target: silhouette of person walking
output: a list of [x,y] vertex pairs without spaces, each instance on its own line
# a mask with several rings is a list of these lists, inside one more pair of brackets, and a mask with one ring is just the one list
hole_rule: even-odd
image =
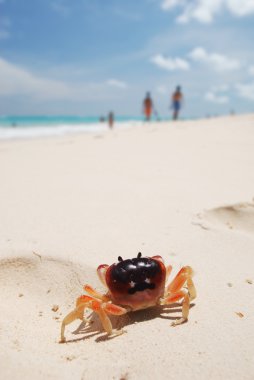
[[145,116],[146,121],[150,121],[151,115],[152,115],[153,107],[153,102],[152,100],[149,92],[147,92],[146,96],[143,102],[143,112]]
[[112,129],[114,124],[114,114],[111,110],[108,115],[108,124],[110,129]]
[[183,99],[183,95],[181,91],[181,87],[179,86],[177,86],[175,91],[172,95],[172,102],[173,116],[172,116],[174,121],[178,119],[178,115],[181,108]]

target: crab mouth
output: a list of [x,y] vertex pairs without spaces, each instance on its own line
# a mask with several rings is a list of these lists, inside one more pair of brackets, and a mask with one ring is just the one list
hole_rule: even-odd
[[147,289],[149,289],[151,290],[155,288],[155,285],[156,284],[145,281],[146,282],[135,283],[131,283],[131,288],[128,289],[128,293],[132,295],[138,291],[143,291]]

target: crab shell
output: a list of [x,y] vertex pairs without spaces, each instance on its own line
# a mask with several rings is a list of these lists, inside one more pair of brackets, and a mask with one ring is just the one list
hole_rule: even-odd
[[[104,276],[106,284],[109,290],[109,295],[113,303],[127,307],[133,310],[144,309],[156,305],[164,293],[166,277],[166,269],[161,256],[155,256],[151,257],[141,257],[125,260],[119,258],[119,262],[113,264],[105,269]],[[98,271],[101,269],[98,266]]]

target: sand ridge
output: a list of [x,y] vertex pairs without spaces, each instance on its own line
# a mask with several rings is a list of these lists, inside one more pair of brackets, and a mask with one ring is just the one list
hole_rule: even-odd
[[[56,321],[60,321],[64,312],[72,305],[73,301],[79,295],[82,290],[82,278],[93,279],[93,272],[90,268],[62,260],[38,256],[31,253],[31,256],[19,257],[1,260],[0,263],[0,283],[2,294],[2,308],[3,312],[1,316],[2,323],[12,327],[8,330],[10,340],[14,339],[23,343],[29,335],[31,330],[47,335],[48,327],[47,323],[51,322],[50,326],[54,328],[54,332],[51,336],[52,342],[57,340],[56,327]],[[14,302],[16,310],[14,313],[10,305]],[[20,327],[15,331],[16,326]]]
[[204,229],[215,228],[225,228],[230,229],[234,231],[239,231],[250,234],[250,236],[254,236],[254,202],[242,202],[234,204],[216,207],[212,209],[204,211],[203,213],[198,214],[194,222],[199,225]]

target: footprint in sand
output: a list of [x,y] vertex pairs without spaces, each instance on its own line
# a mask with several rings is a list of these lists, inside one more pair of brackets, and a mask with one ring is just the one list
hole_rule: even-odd
[[28,352],[33,352],[38,354],[45,349],[45,343],[48,342],[54,343],[58,342],[60,333],[60,323],[65,314],[75,307],[75,301],[78,296],[83,293],[83,287],[84,283],[88,282],[96,286],[98,282],[96,278],[96,271],[92,268],[69,262],[50,258],[44,258],[38,255],[33,257],[22,257],[0,260],[0,278],[1,300],[0,327],[1,325],[0,346],[4,346],[6,350],[15,350],[15,347],[21,348]]
[[228,229],[241,231],[253,234],[254,232],[254,203],[238,203],[236,204],[223,206],[208,210],[203,213],[198,215],[198,219],[199,223],[193,223],[196,224],[202,225],[209,229],[209,225],[214,225],[220,227],[224,227]]

